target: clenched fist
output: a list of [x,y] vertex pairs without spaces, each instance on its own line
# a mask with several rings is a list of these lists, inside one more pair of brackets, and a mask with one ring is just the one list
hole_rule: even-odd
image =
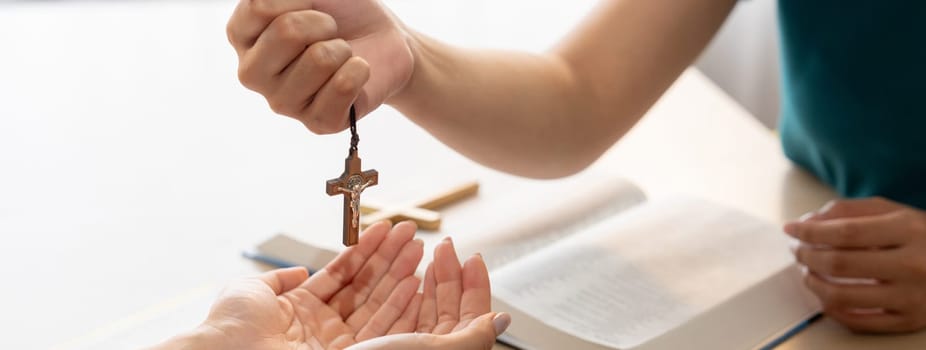
[[228,39],[239,56],[239,79],[244,86],[263,95],[274,112],[298,119],[313,133],[324,134],[338,132],[348,127],[348,112],[351,104],[355,104],[359,116],[367,114],[403,88],[413,72],[414,59],[407,41],[408,36],[403,26],[379,0],[241,0],[227,26]]

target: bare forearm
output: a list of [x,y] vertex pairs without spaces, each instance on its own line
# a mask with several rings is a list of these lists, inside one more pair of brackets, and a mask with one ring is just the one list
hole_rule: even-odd
[[401,96],[390,100],[391,104],[442,141],[473,160],[504,171],[535,177],[557,176],[556,171],[564,168],[563,160],[572,155],[585,154],[579,148],[584,145],[568,140],[566,136],[578,134],[580,130],[568,116],[582,112],[577,106],[593,110],[588,102],[588,95],[579,91],[563,61],[552,55],[540,55],[516,52],[462,49],[449,46],[426,37],[418,36],[414,49],[419,62],[416,66],[416,74],[427,75],[427,81],[412,79]]
[[687,66],[691,63],[713,35],[733,6],[734,0],[608,0],[556,48],[545,55],[509,52],[466,50],[449,46],[416,34],[412,35],[412,47],[416,58],[415,71],[408,85],[390,103],[445,143],[474,160],[500,170],[532,177],[554,177],[567,175],[584,168],[629,130]]

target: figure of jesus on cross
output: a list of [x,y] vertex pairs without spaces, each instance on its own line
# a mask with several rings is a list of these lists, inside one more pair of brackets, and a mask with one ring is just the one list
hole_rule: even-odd
[[360,205],[359,207],[360,199],[360,195],[364,189],[365,189],[374,183],[372,177],[365,182],[363,182],[363,175],[353,175],[348,178],[347,184],[347,188],[338,186],[338,191],[350,197],[350,204],[352,211],[352,216],[351,227],[358,227],[359,223]]
[[326,186],[326,191],[329,196],[340,195],[344,195],[343,242],[345,246],[351,246],[357,243],[359,238],[360,220],[360,196],[363,190],[378,183],[378,172],[374,170],[361,171],[361,160],[357,155],[356,149],[352,149],[348,157],[345,161],[345,170],[340,177],[327,181]]

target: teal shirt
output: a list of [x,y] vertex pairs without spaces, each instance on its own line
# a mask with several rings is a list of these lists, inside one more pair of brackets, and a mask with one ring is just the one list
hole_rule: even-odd
[[783,97],[780,130],[785,153],[792,161],[810,171],[847,197],[881,196],[921,208],[926,208],[926,2],[898,0],[839,1],[831,0],[779,0],[783,60]]

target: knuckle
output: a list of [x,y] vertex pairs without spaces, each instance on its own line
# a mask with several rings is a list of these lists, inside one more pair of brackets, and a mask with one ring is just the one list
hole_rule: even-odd
[[340,65],[340,60],[338,59],[337,48],[329,42],[322,42],[321,43],[317,43],[309,47],[308,51],[308,55],[313,65],[320,69],[330,71],[337,69]]
[[266,19],[272,18],[276,16],[276,12],[273,0],[250,0],[248,6],[250,13],[259,18]]
[[337,24],[333,17],[323,12],[315,11],[309,10],[311,11],[303,11],[299,13],[300,19],[299,24],[308,32],[321,37],[329,37],[337,33]]
[[267,98],[268,105],[272,111],[278,114],[283,115],[288,115],[290,108],[288,104],[278,99],[271,98]]
[[312,11],[309,19],[313,26],[315,28],[324,34],[336,34],[338,30],[337,23],[333,17],[327,14],[320,12]]
[[313,133],[320,135],[324,135],[336,133],[340,130],[332,125],[333,123],[325,119],[317,117],[312,116],[308,116],[305,120],[304,125]]
[[235,24],[230,20],[226,25],[225,31],[227,39],[233,46],[237,47],[241,40],[238,36],[237,28]]
[[238,78],[242,85],[249,89],[256,91],[259,89],[258,78],[257,70],[253,68],[253,65],[246,60],[242,60],[239,65],[238,74]]
[[274,29],[280,40],[288,42],[294,42],[296,43],[301,42],[304,35],[304,24],[303,19],[298,13],[286,13],[276,18],[273,23]]

